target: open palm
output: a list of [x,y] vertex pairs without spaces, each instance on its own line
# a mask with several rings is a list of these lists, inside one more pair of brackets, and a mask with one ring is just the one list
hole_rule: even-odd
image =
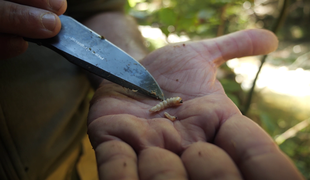
[[[166,98],[171,97],[180,96],[184,101],[183,105],[176,108],[171,108],[164,110],[173,116],[177,116],[178,120],[173,123],[163,116],[163,111],[156,113],[150,113],[148,109],[160,102],[125,89],[113,83],[103,83],[96,93],[92,102],[89,120],[91,122],[96,119],[102,124],[102,131],[106,130],[106,135],[110,138],[119,138],[133,146],[138,151],[147,146],[157,146],[171,150],[175,152],[180,152],[190,144],[197,141],[211,141],[221,122],[234,114],[239,113],[237,109],[225,94],[221,85],[215,77],[217,67],[227,59],[236,57],[261,53],[266,53],[272,49],[259,49],[254,52],[251,42],[249,36],[250,32],[245,32],[233,36],[225,37],[225,39],[210,40],[180,44],[171,45],[158,50],[150,54],[141,62],[155,78],[162,89]],[[246,42],[239,43],[241,38],[246,39]]]
[[[277,46],[277,41],[274,35],[268,31],[260,30],[247,30],[214,39],[170,45],[155,51],[144,58],[141,62],[145,67],[154,77],[162,89],[166,98],[180,96],[184,101],[181,106],[168,108],[163,111],[155,113],[150,113],[149,109],[161,101],[159,101],[131,91],[114,84],[107,81],[103,82],[96,92],[92,101],[89,116],[89,133],[92,144],[95,149],[102,144],[115,140],[123,142],[129,145],[138,154],[151,147],[157,147],[171,151],[180,156],[187,149],[197,142],[208,142],[213,143],[220,147],[230,149],[237,141],[227,144],[229,140],[228,130],[223,132],[225,122],[229,120],[234,123],[233,118],[240,117],[244,118],[238,109],[226,95],[220,83],[216,78],[216,71],[217,67],[227,60],[238,57],[253,55],[264,54],[274,50]],[[178,120],[172,122],[163,115],[165,111],[174,116],[177,116]],[[228,153],[235,162],[238,161],[238,157],[232,151]]]

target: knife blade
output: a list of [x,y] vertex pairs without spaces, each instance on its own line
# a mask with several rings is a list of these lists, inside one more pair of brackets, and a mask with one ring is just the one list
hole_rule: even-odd
[[60,32],[52,38],[46,39],[31,39],[25,38],[25,40],[45,46],[55,51],[63,56],[71,62],[85,69],[90,72],[110,81],[130,89],[158,99],[165,100],[164,95],[159,85],[150,73],[137,61],[125,52],[110,42],[102,36],[93,31],[69,16],[63,15],[59,16],[62,26]]

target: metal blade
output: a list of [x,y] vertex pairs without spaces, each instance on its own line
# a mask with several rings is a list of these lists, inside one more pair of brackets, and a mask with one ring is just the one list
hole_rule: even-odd
[[61,30],[58,35],[52,38],[41,41],[42,44],[52,49],[65,56],[68,60],[101,77],[115,83],[132,90],[136,90],[141,93],[164,100],[164,95],[160,87],[152,76],[141,64],[119,48],[100,35],[70,17],[61,14],[60,18],[62,25]]

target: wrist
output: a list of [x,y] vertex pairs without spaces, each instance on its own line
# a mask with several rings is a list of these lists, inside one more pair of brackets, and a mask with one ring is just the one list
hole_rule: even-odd
[[105,12],[94,16],[83,22],[87,26],[99,34],[104,36],[108,40],[120,48],[134,58],[139,61],[143,59],[148,53],[147,49],[144,45],[144,40],[138,28],[136,21],[132,17],[127,15],[122,12]]

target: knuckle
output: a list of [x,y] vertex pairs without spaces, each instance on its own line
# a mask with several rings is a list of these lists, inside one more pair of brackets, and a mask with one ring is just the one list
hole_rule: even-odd
[[24,17],[21,8],[16,4],[7,2],[3,2],[1,10],[0,24],[2,25],[1,31],[5,33],[9,33],[21,24],[23,23],[23,19]]
[[16,32],[21,30],[21,28],[31,28],[35,27],[40,23],[39,18],[40,11],[38,11],[33,8],[13,3],[7,2],[3,2],[1,3],[0,4],[0,22],[1,26],[0,30],[4,33],[9,33]]
[[[8,2],[4,4],[3,5],[0,1],[0,8],[1,13],[0,22],[0,31],[1,33],[12,34],[23,36],[36,36],[32,34],[37,34],[37,33],[41,31],[39,30],[44,28],[40,19],[40,16],[44,10],[41,10],[31,7]],[[3,11],[1,11],[2,8]]]
[[19,25],[22,21],[20,14],[20,11],[18,7],[14,4],[9,4],[7,10],[8,8],[8,13],[6,14],[8,14],[7,18],[8,22],[11,26],[15,26]]

